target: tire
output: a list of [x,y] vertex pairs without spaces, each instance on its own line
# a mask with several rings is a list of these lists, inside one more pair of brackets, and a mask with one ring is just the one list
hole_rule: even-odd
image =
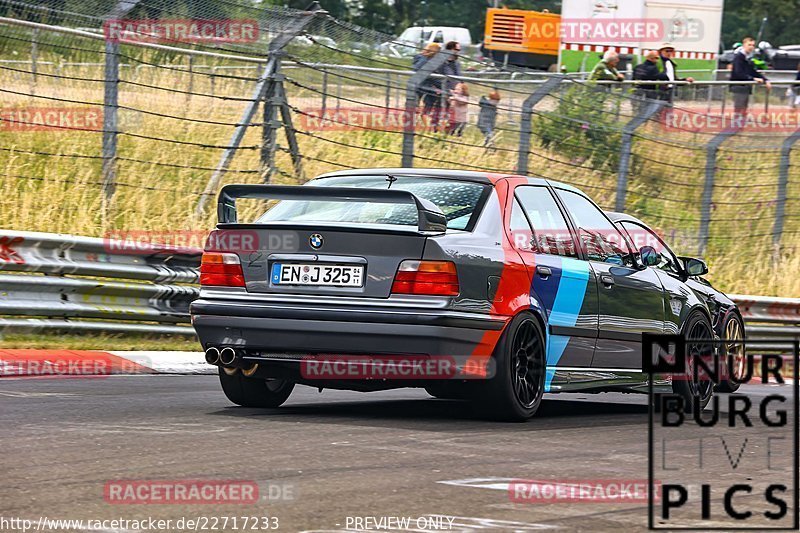
[[[725,319],[722,330],[724,343],[724,352],[720,355],[720,359],[724,361],[727,376],[731,376],[735,378],[741,378],[745,373],[747,361],[745,355],[745,333],[743,321],[735,312],[731,312]],[[717,391],[731,393],[736,391],[740,388],[740,383],[733,380],[727,379],[721,381],[717,387]],[[728,361],[730,357],[734,363],[734,368],[728,368]]]
[[219,373],[220,383],[227,398],[233,403],[243,407],[270,408],[278,407],[286,401],[294,387],[294,382],[276,379],[253,378],[245,377],[240,371],[228,376],[220,366]]
[[[672,388],[674,393],[683,397],[686,412],[692,412],[696,396],[700,410],[705,408],[711,399],[714,391],[714,383],[710,380],[701,380],[696,383],[693,379],[693,355],[700,355],[707,356],[713,353],[714,347],[713,343],[693,342],[686,342],[686,349],[687,362],[685,375],[678,379],[673,378]],[[706,339],[713,341],[714,335],[711,323],[704,314],[696,312],[689,317],[684,326],[683,336],[687,339]]]
[[500,338],[493,355],[496,375],[485,381],[478,384],[478,394],[472,398],[479,410],[492,419],[507,421],[524,421],[532,418],[540,406],[545,386],[545,369],[546,361],[544,335],[537,319],[530,313],[524,312],[513,318]]

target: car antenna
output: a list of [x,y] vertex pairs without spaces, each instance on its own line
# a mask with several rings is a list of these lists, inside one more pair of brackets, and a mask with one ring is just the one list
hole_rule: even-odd
[[391,188],[392,184],[398,180],[397,176],[389,175],[386,178],[386,180],[389,184],[387,188]]

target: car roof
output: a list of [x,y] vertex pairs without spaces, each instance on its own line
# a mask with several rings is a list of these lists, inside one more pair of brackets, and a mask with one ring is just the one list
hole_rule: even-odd
[[567,184],[541,178],[516,175],[512,173],[498,173],[453,169],[431,168],[362,168],[356,169],[336,171],[321,175],[314,179],[333,177],[348,176],[392,175],[403,176],[421,176],[445,179],[454,179],[492,185],[497,179],[508,178],[522,178],[527,179],[533,184],[549,184],[553,186],[582,192]]
[[611,211],[606,211],[606,215],[614,222],[627,221],[634,222],[642,225],[646,227],[650,227],[648,225],[639,219],[629,214]]

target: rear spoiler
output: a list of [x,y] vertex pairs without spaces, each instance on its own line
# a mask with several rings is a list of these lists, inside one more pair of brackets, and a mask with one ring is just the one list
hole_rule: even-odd
[[401,190],[362,188],[303,186],[231,184],[223,187],[220,192],[218,202],[218,215],[219,223],[237,223],[236,198],[280,200],[366,202],[414,205],[418,213],[418,231],[423,232],[432,232],[441,233],[446,231],[447,219],[440,209],[433,203],[410,192]]

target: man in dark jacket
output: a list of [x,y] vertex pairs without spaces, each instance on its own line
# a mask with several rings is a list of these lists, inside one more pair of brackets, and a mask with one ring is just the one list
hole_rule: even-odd
[[[746,37],[742,42],[742,47],[734,53],[730,77],[730,81],[754,81],[758,84],[764,84],[767,90],[771,89],[771,85],[764,75],[757,71],[753,65],[751,60],[755,47],[755,40],[751,37]],[[734,112],[736,116],[742,117],[746,114],[749,102],[749,97],[752,91],[752,85],[731,85],[729,90],[733,93]]]
[[[633,79],[641,81],[668,81],[666,75],[659,70],[658,66],[659,54],[655,51],[649,51],[645,56],[645,61],[633,69]],[[636,95],[642,98],[651,99],[656,99],[659,95],[659,86],[655,84],[643,84],[637,86]]]
[[445,51],[450,53],[449,57],[440,68],[437,72],[446,76],[441,82],[441,92],[445,114],[445,118],[448,124],[453,122],[450,109],[450,101],[449,97],[452,91],[460,81],[452,77],[461,77],[461,68],[458,57],[462,47],[458,41],[449,41],[445,46]]

